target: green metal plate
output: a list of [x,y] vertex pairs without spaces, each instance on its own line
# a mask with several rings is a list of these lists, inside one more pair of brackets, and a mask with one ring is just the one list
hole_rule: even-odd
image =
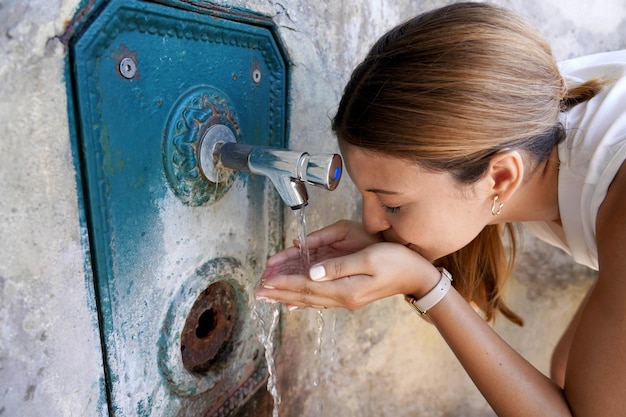
[[[70,60],[72,91],[70,109],[74,109],[76,153],[79,161],[105,359],[110,413],[115,416],[226,415],[225,406],[254,393],[266,376],[262,352],[250,314],[252,290],[261,274],[266,257],[282,244],[282,206],[271,185],[264,178],[232,173],[216,184],[206,180],[198,170],[195,150],[197,141],[208,127],[218,122],[231,128],[240,143],[282,147],[286,146],[288,69],[284,53],[267,18],[188,2],[165,1],[157,2],[119,0],[105,3],[83,26],[71,43]],[[181,365],[180,334],[193,303],[208,286],[220,280],[234,287],[237,312],[232,338],[225,344],[219,360],[202,373],[190,372]]]

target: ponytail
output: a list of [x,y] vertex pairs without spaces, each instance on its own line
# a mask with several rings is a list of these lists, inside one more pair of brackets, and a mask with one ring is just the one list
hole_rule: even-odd
[[567,111],[581,103],[589,100],[595,96],[602,88],[605,84],[605,80],[597,79],[591,79],[577,86],[567,89],[565,95],[561,100],[561,111]]

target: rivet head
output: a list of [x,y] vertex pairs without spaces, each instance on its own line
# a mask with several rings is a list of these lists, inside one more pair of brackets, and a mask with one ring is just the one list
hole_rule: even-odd
[[259,84],[261,80],[262,77],[261,70],[257,68],[258,69],[254,69],[252,73],[252,78],[255,83]]
[[119,66],[119,71],[122,76],[127,79],[132,79],[136,74],[137,70],[137,66],[135,62],[132,58],[126,57],[120,61]]

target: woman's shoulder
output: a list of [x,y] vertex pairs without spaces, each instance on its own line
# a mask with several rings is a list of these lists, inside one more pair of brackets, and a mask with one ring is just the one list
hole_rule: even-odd
[[619,71],[619,68],[626,69],[626,50],[604,52],[583,56],[561,61],[558,64],[563,75],[586,79],[590,78],[583,75],[586,73],[591,73],[593,77],[601,76],[608,70]]
[[[567,138],[565,146],[568,150],[577,153],[595,152],[599,148],[611,149],[605,157],[609,157],[615,153],[618,147],[622,147],[626,139],[626,113],[624,103],[626,103],[626,50],[620,50],[581,57],[566,61],[559,64],[569,87],[581,82],[594,79],[598,79],[604,82],[602,89],[592,98],[573,107],[562,115],[561,120],[567,131]],[[587,164],[581,164],[580,168],[584,168]]]
[[562,114],[561,122],[565,128],[567,137],[559,146],[560,167],[559,172],[559,203],[563,225],[568,244],[575,259],[579,262],[597,268],[596,219],[599,208],[606,196],[610,185],[626,159],[626,113],[623,106],[626,101],[626,51],[615,51],[578,58],[562,63],[562,69],[568,84],[591,79],[601,79],[606,82],[601,91],[591,99],[575,106]]

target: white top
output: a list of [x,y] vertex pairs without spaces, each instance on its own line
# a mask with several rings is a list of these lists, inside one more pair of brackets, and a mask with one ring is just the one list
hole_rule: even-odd
[[561,120],[567,132],[567,138],[557,147],[560,163],[558,182],[559,206],[562,228],[553,222],[529,222],[523,223],[536,237],[562,249],[573,257],[575,261],[597,270],[598,266],[598,258],[596,240],[596,219],[598,210],[606,195],[609,186],[622,164],[626,159],[626,50],[588,56],[562,62],[559,66],[569,87],[588,79],[599,78],[607,80],[607,84],[596,97],[578,105],[562,115]]

